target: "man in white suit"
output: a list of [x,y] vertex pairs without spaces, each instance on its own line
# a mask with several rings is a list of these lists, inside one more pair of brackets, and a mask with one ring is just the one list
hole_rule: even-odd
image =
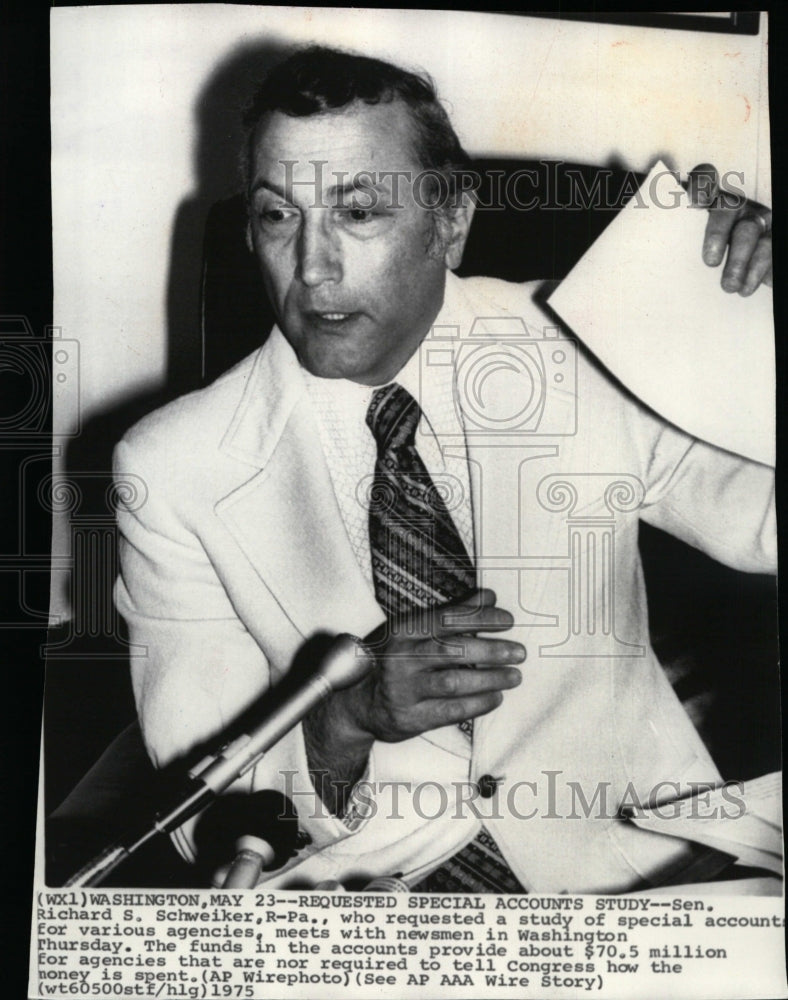
[[[561,338],[535,302],[533,288],[484,279],[456,279],[474,205],[455,185],[465,155],[428,83],[387,64],[322,49],[292,56],[262,87],[250,112],[248,158],[249,238],[279,322],[262,348],[209,387],[154,413],[131,430],[116,450],[116,476],[142,476],[148,497],[137,510],[120,510],[122,574],[115,594],[133,640],[148,651],[133,661],[133,682],[145,744],[157,767],[172,762],[218,734],[284,676],[308,640],[346,633],[367,638],[372,668],[362,681],[334,695],[278,744],[241,782],[245,789],[279,788],[293,799],[309,843],[270,883],[284,886],[338,877],[355,882],[396,871],[417,887],[482,838],[519,887],[529,891],[616,891],[688,876],[699,857],[686,843],[639,830],[619,815],[628,804],[663,801],[722,779],[649,649],[645,595],[637,548],[637,522],[642,517],[741,569],[768,571],[774,566],[771,471],[697,441],[663,422],[609,380],[592,359]],[[379,450],[370,420],[382,387],[402,387],[418,404],[414,446],[477,573],[477,584],[448,599],[414,600],[408,616],[384,613],[375,545],[368,534]],[[746,211],[713,215],[704,252],[716,264],[731,241],[723,283],[746,294],[769,274],[768,247]],[[518,377],[494,400],[475,379],[490,363]],[[175,834],[182,852],[194,856],[189,829]]]

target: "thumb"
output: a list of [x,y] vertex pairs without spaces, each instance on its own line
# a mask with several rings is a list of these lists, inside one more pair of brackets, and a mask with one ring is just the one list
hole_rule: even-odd
[[708,163],[702,163],[693,168],[688,177],[686,188],[692,205],[703,209],[713,207],[719,192],[719,176],[715,167]]

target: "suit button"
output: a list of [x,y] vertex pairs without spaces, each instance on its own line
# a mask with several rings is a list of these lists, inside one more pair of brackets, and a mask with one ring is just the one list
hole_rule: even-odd
[[478,784],[480,796],[485,799],[492,798],[496,793],[499,780],[489,774],[485,774],[478,779]]
[[312,844],[312,838],[305,830],[299,830],[296,837],[295,848],[297,852]]

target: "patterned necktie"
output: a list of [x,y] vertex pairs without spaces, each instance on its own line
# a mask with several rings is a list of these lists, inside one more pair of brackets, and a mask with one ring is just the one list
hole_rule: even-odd
[[[422,413],[417,402],[404,388],[395,383],[375,390],[367,412],[367,423],[376,439],[378,451],[370,497],[369,528],[372,567],[376,598],[389,618],[462,598],[476,586],[476,571],[445,503],[449,491],[440,489],[432,480],[415,447],[415,434]],[[413,891],[469,892],[525,892],[509,869],[492,837],[483,829],[474,840],[415,887]],[[470,740],[473,733],[472,719],[458,723]]]

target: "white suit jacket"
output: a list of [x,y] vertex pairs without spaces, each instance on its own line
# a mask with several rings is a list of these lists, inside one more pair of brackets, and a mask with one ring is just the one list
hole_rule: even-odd
[[[241,782],[246,789],[276,788],[291,796],[312,843],[270,881],[280,886],[401,872],[413,880],[473,838],[484,820],[522,884],[531,891],[614,892],[677,878],[695,855],[679,840],[640,830],[618,816],[619,807],[674,798],[691,790],[688,782],[721,783],[720,776],[649,647],[646,599],[637,546],[637,521],[641,517],[740,569],[766,572],[774,567],[773,487],[771,470],[698,442],[657,418],[613,382],[572,342],[560,339],[533,300],[534,288],[486,279],[461,280],[449,275],[445,302],[435,329],[422,345],[423,364],[453,363],[465,422],[480,577],[517,620],[509,635],[529,650],[522,685],[506,693],[501,707],[476,721],[472,749],[456,727],[447,727],[398,744],[374,743],[365,795],[370,816],[354,831],[321,809],[309,780],[301,730],[296,727]],[[116,477],[141,476],[147,497],[119,513],[122,570],[115,596],[134,642],[148,651],[132,660],[132,677],[143,735],[154,764],[163,766],[219,732],[287,673],[296,651],[316,633],[365,635],[384,618],[346,537],[297,358],[277,329],[263,347],[209,387],[175,401],[136,424],[116,449]],[[522,381],[522,403],[485,413],[482,373],[498,366]],[[497,794],[480,799],[475,781],[484,774],[497,779]],[[191,846],[185,829],[178,840],[187,855]]]

